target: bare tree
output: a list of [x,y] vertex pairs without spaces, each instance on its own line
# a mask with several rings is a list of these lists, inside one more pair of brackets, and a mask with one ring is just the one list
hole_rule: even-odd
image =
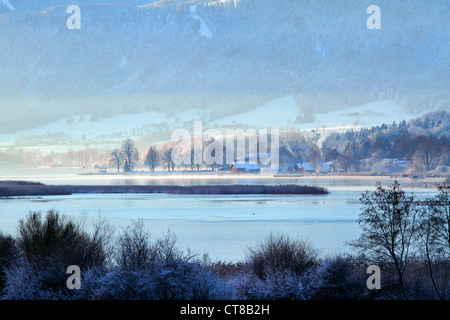
[[145,159],[144,164],[150,167],[151,171],[154,171],[156,167],[159,163],[159,156],[157,151],[154,146],[150,147],[145,157]]
[[124,157],[124,171],[129,171],[133,170],[134,167],[139,158],[139,153],[136,147],[135,148],[135,143],[134,141],[130,139],[126,139],[122,144],[121,151],[123,153]]
[[175,164],[174,163],[172,159],[172,147],[170,147],[162,151],[161,156],[162,161],[166,164],[168,171],[174,171]]
[[384,189],[379,182],[377,182],[375,191],[363,193],[360,200],[363,205],[363,210],[359,217],[358,222],[363,231],[359,239],[350,243],[350,245],[356,248],[372,262],[381,266],[385,266],[388,270],[393,271],[398,280],[401,289],[405,298],[408,299],[407,289],[404,280],[404,273],[411,259],[412,243],[416,235],[418,228],[418,209],[413,196],[408,196],[401,188],[399,183],[395,180],[394,184]]
[[420,170],[428,171],[432,169],[435,165],[440,155],[439,148],[433,139],[427,136],[419,136],[414,141],[416,146],[415,151],[412,158],[414,166]]
[[110,163],[116,166],[117,166],[117,172],[121,171],[120,170],[121,163],[123,162],[123,153],[117,148],[115,148],[111,153],[112,158],[110,159]]
[[438,185],[438,193],[435,197],[425,200],[426,204],[422,209],[420,213],[419,245],[427,263],[430,278],[434,289],[439,299],[445,299],[445,290],[441,291],[438,287],[438,283],[436,278],[435,265],[443,262],[444,264],[450,260],[450,185]]

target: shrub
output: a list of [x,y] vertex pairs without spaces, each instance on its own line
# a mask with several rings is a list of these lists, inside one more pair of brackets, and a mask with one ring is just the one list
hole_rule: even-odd
[[161,264],[156,265],[139,270],[122,270],[116,267],[113,268],[103,275],[99,276],[88,274],[90,277],[87,287],[84,288],[85,292],[82,296],[82,298],[108,300],[203,300],[228,299],[232,297],[233,293],[231,286],[217,276],[210,272],[205,270],[199,263],[180,263],[177,268],[171,268]]
[[58,297],[57,293],[45,285],[42,272],[40,272],[32,265],[27,261],[23,259],[5,271],[6,280],[5,283],[4,295],[1,299],[10,300],[30,300],[45,299],[43,300],[57,299]]
[[235,277],[233,282],[236,288],[238,299],[249,300],[301,300],[305,299],[304,291],[304,287],[301,281],[301,277],[297,274],[289,270],[279,271],[276,272],[272,270],[266,273],[264,280],[251,273],[242,273],[238,276]]
[[89,280],[87,291],[83,296],[98,299],[110,299],[127,300],[131,299],[160,300],[198,299],[202,300],[219,299],[225,299],[232,296],[232,288],[225,282],[194,259],[195,257],[188,249],[186,253],[178,247],[175,235],[169,232],[153,242],[150,241],[150,232],[144,228],[142,220],[132,222],[132,226],[125,228],[118,238],[115,259],[116,265],[103,274],[95,276],[94,270],[88,274]]
[[248,248],[247,259],[256,275],[262,279],[264,279],[268,273],[277,272],[289,271],[294,273],[300,275],[316,264],[318,255],[318,250],[311,245],[308,241],[291,237],[284,235],[275,235],[271,234],[255,248]]
[[[68,266],[76,265],[85,270],[90,267],[101,266],[106,262],[108,257],[107,242],[112,232],[107,225],[103,223],[96,224],[92,235],[85,231],[84,219],[78,222],[72,221],[54,211],[48,211],[43,221],[39,212],[30,213],[25,220],[19,220],[19,234],[17,240],[18,249],[22,259],[19,263],[7,276],[14,277],[22,272],[23,268],[27,269],[31,268],[36,276],[34,281],[40,281],[39,286],[58,292],[62,290],[68,290],[66,286],[67,275],[66,271]],[[12,287],[14,283],[8,280],[10,293],[15,292]]]
[[142,220],[134,221],[132,227],[126,227],[120,235],[117,242],[116,251],[117,249],[115,260],[118,266],[122,270],[136,270],[144,268],[156,258],[156,249],[150,244],[150,232],[144,229],[144,226]]
[[33,212],[28,215],[26,220],[19,220],[19,235],[17,241],[20,251],[26,259],[32,262],[50,257],[57,256],[65,262],[82,266],[87,266],[100,265],[106,261],[107,257],[106,247],[111,232],[105,224],[100,224],[96,226],[93,235],[88,234],[85,230],[84,220],[77,222],[71,220],[55,211],[51,210],[46,213],[44,221],[42,221],[40,212]]
[[156,299],[175,300],[181,299],[194,300],[230,299],[232,293],[231,287],[227,286],[226,282],[220,279],[219,277],[204,269],[204,267],[197,262],[181,262],[176,266],[163,264],[155,271],[153,279],[153,288]]
[[0,293],[5,286],[6,278],[5,271],[10,268],[17,258],[17,251],[15,241],[10,235],[7,235],[0,232]]
[[159,263],[168,266],[175,266],[180,263],[187,263],[194,259],[196,255],[192,254],[189,249],[185,252],[177,246],[177,240],[175,235],[169,231],[163,234],[162,237],[153,242],[150,241],[150,232],[144,228],[142,220],[138,220],[133,222],[131,227],[125,228],[119,236],[116,246],[116,255],[115,260],[118,267],[122,270],[137,270],[144,269]]
[[364,298],[367,294],[365,291],[366,286],[365,279],[368,276],[360,277],[360,271],[357,264],[351,257],[337,256],[337,257],[325,259],[314,269],[308,271],[303,278],[306,289],[305,291],[308,299],[317,300],[346,300],[351,299],[355,300]]

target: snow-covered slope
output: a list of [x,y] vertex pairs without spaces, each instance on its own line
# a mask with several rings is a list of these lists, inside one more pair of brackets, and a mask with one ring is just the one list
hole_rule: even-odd
[[292,96],[288,95],[270,102],[251,111],[237,114],[219,119],[212,123],[216,126],[242,125],[246,126],[264,128],[278,128],[287,127],[299,129],[319,129],[325,126],[329,128],[354,127],[352,128],[369,127],[384,124],[390,124],[394,121],[399,122],[403,120],[408,121],[416,116],[408,114],[403,107],[390,100],[379,100],[357,106],[338,108],[341,110],[331,112],[315,114],[313,121],[306,122],[301,124],[297,123],[294,115],[303,114],[299,107]]
[[213,126],[220,127],[235,125],[242,125],[251,127],[268,128],[280,128],[288,125],[292,126],[295,122],[296,117],[299,112],[299,108],[292,95],[288,95],[275,100],[271,101],[266,104],[248,112],[238,113],[234,115],[218,119],[212,122]]
[[92,122],[91,115],[86,115],[79,117],[68,117],[37,128],[30,129],[7,135],[0,135],[0,148],[5,147],[19,141],[32,141],[33,137],[47,137],[58,140],[58,136],[64,134],[62,143],[55,143],[58,145],[92,143],[108,144],[112,141],[120,141],[127,137],[138,139],[141,135],[152,134],[164,134],[165,140],[170,139],[171,132],[177,128],[185,128],[191,132],[193,131],[193,121],[202,121],[204,129],[214,128],[222,131],[226,128],[235,126],[239,128],[255,127],[265,129],[273,128],[282,129],[321,129],[325,126],[329,130],[345,130],[351,128],[358,128],[391,123],[394,121],[399,122],[403,120],[409,121],[414,116],[406,113],[402,107],[390,100],[379,100],[358,106],[348,107],[338,111],[320,114],[315,114],[314,121],[299,124],[295,122],[295,115],[299,113],[299,107],[292,95],[287,95],[260,106],[253,110],[222,118],[209,122],[209,113],[199,109],[191,109],[173,116],[167,116],[163,113],[155,112],[147,112],[136,114],[123,114]]
[[197,10],[197,6],[190,6],[190,13],[193,19],[197,20],[200,22],[200,26],[199,33],[200,35],[209,39],[211,39],[213,35],[213,33],[212,31],[204,19],[198,14]]
[[159,112],[147,112],[136,114],[123,114],[96,121],[92,121],[92,115],[84,115],[80,117],[72,117],[64,118],[36,128],[21,131],[14,134],[0,135],[0,147],[14,143],[20,137],[28,138],[33,136],[40,137],[48,135],[66,134],[70,136],[74,143],[89,142],[97,142],[119,140],[129,136],[138,137],[142,135],[162,131],[170,131],[176,128],[186,126],[186,122],[190,122],[204,119],[207,115],[204,111],[197,109],[192,109],[171,117]]
[[338,111],[330,112],[323,114],[315,114],[313,122],[309,123],[300,124],[295,127],[304,129],[317,128],[321,128],[321,126],[332,127],[354,127],[358,128],[363,127],[370,128],[368,127],[384,124],[392,124],[394,121],[398,123],[403,120],[408,121],[416,116],[406,112],[405,109],[391,100],[377,100],[362,105],[345,108]]
[[[0,0],[0,9],[2,5],[7,9],[11,11],[15,11],[16,10],[12,4],[11,4],[9,0]],[[2,9],[4,9],[3,7]]]

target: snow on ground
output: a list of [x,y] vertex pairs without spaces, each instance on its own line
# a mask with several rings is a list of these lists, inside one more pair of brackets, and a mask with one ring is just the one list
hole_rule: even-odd
[[70,134],[73,140],[81,142],[86,141],[103,143],[129,136],[136,136],[164,131],[169,132],[177,128],[185,128],[192,132],[192,121],[204,121],[203,129],[212,128],[221,130],[228,126],[254,127],[267,129],[288,127],[306,131],[326,127],[328,131],[343,131],[350,128],[368,127],[385,123],[390,124],[394,121],[399,122],[403,120],[407,121],[416,116],[404,113],[402,107],[390,100],[378,100],[358,106],[348,107],[341,110],[322,114],[314,114],[314,122],[304,123],[294,123],[301,110],[296,103],[293,96],[289,95],[274,100],[253,110],[221,118],[208,123],[206,121],[209,115],[207,111],[199,109],[191,109],[173,116],[168,116],[158,112],[147,112],[136,114],[123,114],[93,122],[90,115],[85,115],[83,119],[77,117],[65,118],[37,128],[30,129],[13,134],[0,136],[0,148],[13,144],[15,140],[21,136],[29,136],[33,135],[44,136],[48,133],[56,134],[61,133]]
[[11,4],[9,0],[0,0],[0,4],[2,4],[7,7],[12,11],[15,11],[15,9],[13,5]]
[[382,124],[390,124],[394,121],[398,122],[403,120],[407,121],[417,116],[406,114],[401,106],[390,100],[378,100],[358,106],[348,107],[341,110],[322,114],[314,114],[314,122],[302,123],[298,124],[294,123],[300,110],[293,97],[289,95],[272,101],[251,111],[233,115],[216,120],[214,123],[220,126],[239,124],[248,126],[264,128],[280,128],[286,126],[292,126],[298,129],[315,129],[324,127],[337,129],[342,128],[348,128],[369,127]]
[[200,21],[200,26],[199,33],[200,35],[209,39],[211,39],[213,35],[213,32],[205,21],[197,12],[197,6],[190,6],[190,14],[193,19]]
[[319,114],[315,115],[315,121],[311,123],[307,123],[296,126],[303,129],[314,128],[319,128],[324,125],[328,127],[350,126],[357,127],[369,127],[382,124],[392,124],[393,121],[399,122],[403,120],[407,121],[415,117],[414,115],[406,114],[401,106],[390,100],[379,100],[357,106],[346,108],[342,110],[331,112],[324,114]]
[[12,134],[0,136],[0,145],[12,144],[15,140],[21,136],[30,136],[32,135],[43,136],[49,133],[64,133],[69,134],[75,139],[81,139],[83,134],[87,140],[95,140],[101,138],[106,139],[110,139],[113,134],[120,133],[124,136],[132,135],[133,129],[137,135],[140,129],[144,128],[141,133],[153,132],[158,130],[158,126],[164,126],[168,129],[173,129],[182,126],[184,121],[197,120],[201,120],[204,116],[205,112],[199,109],[192,109],[173,116],[169,117],[162,113],[156,112],[147,112],[136,114],[123,114],[104,119],[97,121],[91,121],[91,115],[85,115],[83,120],[79,122],[79,117],[73,117],[65,118],[55,121],[43,126],[26,130]]
[[248,126],[254,126],[264,128],[279,128],[289,124],[293,124],[299,112],[299,107],[295,102],[293,96],[285,96],[270,102],[251,111],[237,114],[219,119],[214,121],[212,125],[222,126],[238,124],[242,124]]

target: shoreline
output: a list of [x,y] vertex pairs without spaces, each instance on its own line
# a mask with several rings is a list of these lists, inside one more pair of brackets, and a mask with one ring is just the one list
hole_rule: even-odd
[[68,174],[56,175],[46,174],[33,176],[27,175],[0,175],[0,181],[28,181],[35,180],[39,181],[44,180],[96,180],[100,181],[113,179],[116,180],[193,180],[225,180],[229,179],[238,180],[252,179],[257,180],[272,180],[275,182],[278,180],[295,180],[300,179],[309,180],[313,179],[324,180],[392,180],[418,182],[443,182],[447,178],[444,176],[421,176],[414,178],[411,176],[406,177],[391,175],[281,175],[279,176],[258,174],[171,174],[163,173],[159,174],[128,174],[124,173],[116,174],[86,174]]

